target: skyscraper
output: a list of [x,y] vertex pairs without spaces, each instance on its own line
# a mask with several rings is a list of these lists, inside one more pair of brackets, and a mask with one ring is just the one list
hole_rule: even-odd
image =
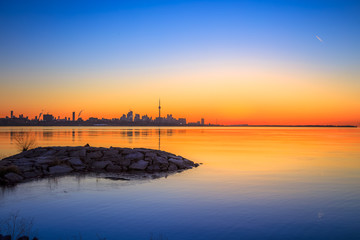
[[11,118],[13,118],[13,111],[11,111]]
[[159,120],[161,117],[161,111],[160,98],[159,100],[159,108],[158,106],[159,110]]
[[75,121],[75,112],[73,112],[72,115],[73,121]]

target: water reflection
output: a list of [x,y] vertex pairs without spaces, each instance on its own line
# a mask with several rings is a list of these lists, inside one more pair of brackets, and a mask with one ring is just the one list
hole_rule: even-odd
[[[3,144],[0,148],[0,156],[7,156],[16,153],[16,149],[13,145],[15,134],[30,132],[35,137],[38,146],[60,145],[59,146],[69,145],[73,146],[89,144],[93,146],[102,146],[107,147],[111,146],[142,147],[148,147],[156,149],[161,149],[161,138],[165,136],[167,140],[172,137],[174,133],[177,135],[185,134],[187,130],[179,128],[180,129],[164,128],[143,128],[121,127],[110,128],[108,127],[96,127],[92,128],[84,127],[80,127],[76,128],[72,127],[48,127],[44,128],[38,127],[4,127],[0,129],[0,140]],[[140,144],[146,142],[145,146]]]
[[[64,240],[75,234],[82,233],[84,239],[95,239],[96,233],[100,233],[108,239],[147,239],[151,232],[163,233],[172,240],[194,239],[198,240],[239,239],[360,239],[359,223],[360,219],[360,129],[274,128],[143,128],[124,127],[114,128],[107,127],[91,128],[80,127],[78,128],[33,128],[29,129],[11,128],[0,128],[0,152],[12,152],[14,146],[10,144],[12,132],[31,131],[35,132],[39,145],[80,145],[134,147],[158,148],[175,153],[204,164],[198,168],[161,178],[130,181],[118,181],[101,176],[71,176],[54,179],[36,181],[22,184],[12,189],[1,189],[0,206],[0,216],[13,209],[19,209],[30,217],[34,217],[43,239],[49,239],[55,234]],[[52,131],[52,137],[44,137],[43,130]]]

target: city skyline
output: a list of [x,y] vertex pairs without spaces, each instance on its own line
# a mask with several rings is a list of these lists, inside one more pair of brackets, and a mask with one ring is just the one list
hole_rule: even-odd
[[[163,125],[166,126],[205,126],[205,121],[203,117],[199,121],[193,122],[187,122],[186,118],[181,118],[183,117],[176,118],[170,113],[165,116],[161,116],[161,111],[160,98],[159,100],[158,111],[158,116],[153,118],[154,117],[146,115],[141,115],[131,110],[127,113],[123,113],[121,117],[108,119],[103,117],[90,117],[84,120],[81,116],[84,110],[80,110],[77,114],[74,110],[70,116],[57,116],[51,113],[42,111],[39,114],[32,118],[30,118],[21,113],[17,116],[12,109],[10,112],[10,115],[3,118],[0,117],[0,125],[10,125],[8,126],[17,125],[64,125],[71,125],[75,124],[86,125],[128,125],[151,126]],[[208,126],[215,124],[208,123]]]

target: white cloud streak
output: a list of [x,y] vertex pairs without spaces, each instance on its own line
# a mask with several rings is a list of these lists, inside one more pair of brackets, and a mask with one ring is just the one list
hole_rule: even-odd
[[323,41],[319,36],[315,35],[317,39],[321,42],[323,42]]

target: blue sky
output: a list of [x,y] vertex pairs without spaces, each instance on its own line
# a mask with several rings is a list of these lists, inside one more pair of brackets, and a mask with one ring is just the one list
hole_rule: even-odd
[[[42,68],[46,65],[55,71],[60,70],[74,71],[96,66],[100,68],[126,67],[134,63],[137,67],[143,64],[163,64],[167,62],[192,57],[201,61],[202,57],[225,58],[256,54],[292,60],[308,61],[329,66],[344,65],[351,68],[359,63],[360,22],[359,5],[356,1],[2,1],[0,6],[1,64],[10,68]],[[321,47],[314,36],[319,35],[324,41]]]

